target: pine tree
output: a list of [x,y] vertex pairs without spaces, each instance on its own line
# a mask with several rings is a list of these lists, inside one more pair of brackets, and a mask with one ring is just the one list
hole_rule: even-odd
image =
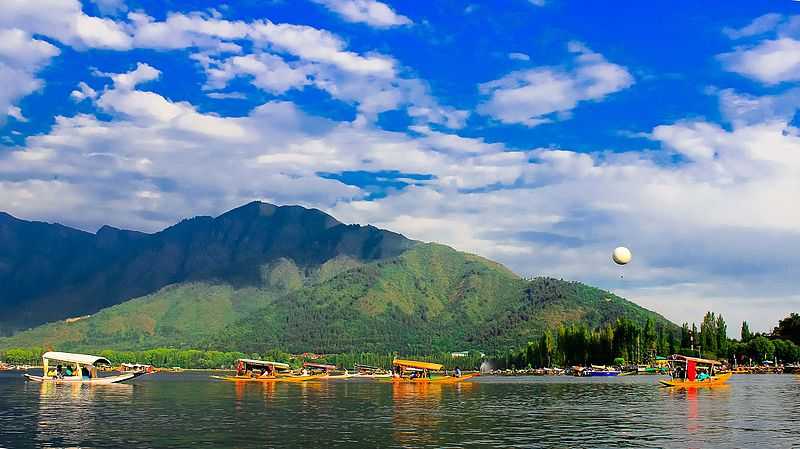
[[721,314],[717,316],[716,326],[717,338],[717,355],[720,357],[726,357],[728,349],[727,326]]
[[743,321],[741,329],[741,341],[742,343],[746,343],[750,341],[751,340],[753,336],[749,329],[749,327],[746,321]]

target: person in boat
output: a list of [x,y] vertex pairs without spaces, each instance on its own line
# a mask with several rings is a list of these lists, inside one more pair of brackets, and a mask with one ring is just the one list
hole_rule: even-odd
[[89,366],[85,366],[82,368],[83,380],[91,380],[91,370]]
[[455,369],[454,373],[454,377],[460,378],[462,374],[460,369],[461,368],[457,366]]
[[56,369],[56,373],[55,377],[59,378],[63,378],[64,376],[64,370],[63,366],[59,364]]
[[710,379],[711,376],[706,372],[700,372],[697,376],[696,380],[699,381],[704,381]]
[[244,376],[246,373],[245,366],[244,362],[243,362],[240,360],[237,365],[237,376]]

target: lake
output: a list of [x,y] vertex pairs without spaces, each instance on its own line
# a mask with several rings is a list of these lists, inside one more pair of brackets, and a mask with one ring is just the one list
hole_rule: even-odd
[[208,373],[156,374],[142,377],[129,384],[88,387],[26,383],[18,372],[0,372],[0,448],[67,447],[261,448],[266,447],[426,447],[513,448],[562,447],[792,447],[800,443],[800,375],[735,375],[725,387],[684,391],[657,387],[657,376],[606,378],[542,377],[511,378],[483,377],[477,381],[453,385],[394,384],[355,380],[285,384],[240,385],[208,379]]

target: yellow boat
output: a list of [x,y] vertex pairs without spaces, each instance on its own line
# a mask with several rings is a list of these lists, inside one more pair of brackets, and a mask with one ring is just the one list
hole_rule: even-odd
[[[663,379],[658,381],[664,386],[679,388],[687,388],[710,387],[722,385],[731,377],[733,373],[727,372],[728,373],[715,374],[715,368],[721,364],[717,361],[680,355],[673,355],[669,359],[672,370],[672,379]],[[697,372],[698,368],[707,372],[708,377],[701,379]]]
[[458,376],[441,375],[433,376],[429,373],[433,371],[442,371],[443,365],[435,363],[398,359],[394,359],[393,364],[396,375],[386,380],[396,383],[416,383],[429,384],[433,383],[442,384],[451,384],[461,382],[472,378],[478,376],[476,373]]
[[722,385],[734,374],[729,372],[720,375],[712,376],[705,380],[699,381],[691,381],[678,379],[662,380],[659,381],[662,385],[672,387],[685,388],[709,387]]

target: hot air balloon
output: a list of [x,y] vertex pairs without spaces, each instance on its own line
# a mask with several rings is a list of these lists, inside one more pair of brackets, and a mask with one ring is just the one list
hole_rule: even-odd
[[625,247],[618,247],[614,249],[612,255],[612,259],[616,264],[621,265],[626,265],[631,261],[632,257],[631,251]]

